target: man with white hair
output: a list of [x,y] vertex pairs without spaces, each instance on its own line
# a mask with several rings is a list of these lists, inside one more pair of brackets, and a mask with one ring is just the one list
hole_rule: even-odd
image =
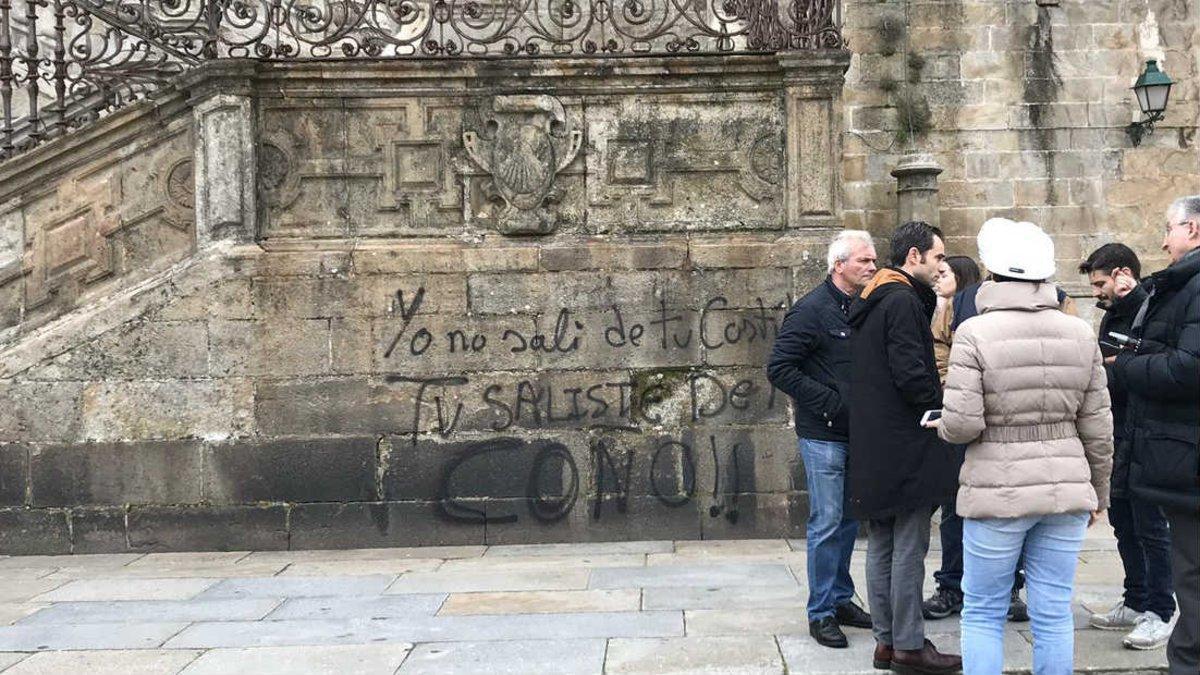
[[1200,673],[1200,195],[1177,199],[1169,208],[1162,246],[1172,263],[1145,282],[1149,294],[1134,318],[1130,338],[1118,354],[1106,360],[1116,384],[1128,392],[1125,435],[1130,445],[1129,485],[1136,497],[1161,505],[1170,525],[1172,577],[1180,613],[1166,649],[1171,675]]
[[876,253],[871,236],[865,231],[846,230],[837,235],[828,248],[826,279],[791,307],[777,336],[767,370],[771,384],[792,398],[800,456],[804,464],[810,505],[807,527],[807,572],[810,592],[807,608],[811,636],[823,647],[846,648],[849,642],[839,626],[871,628],[871,616],[852,601],[855,589],[848,569],[859,524],[843,514],[845,472],[848,438],[847,384],[850,376],[850,328],[847,320],[850,303],[876,272]]

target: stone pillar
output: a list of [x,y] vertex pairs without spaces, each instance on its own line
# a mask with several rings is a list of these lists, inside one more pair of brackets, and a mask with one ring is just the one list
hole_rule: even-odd
[[178,85],[189,92],[193,113],[194,147],[195,222],[198,247],[219,240],[251,241],[257,233],[257,134],[253,100],[254,61],[231,60],[222,62],[211,62],[186,74]]
[[842,174],[841,167],[842,149],[841,140],[843,127],[841,97],[845,73],[850,61],[850,52],[843,50],[783,54],[779,58],[783,72],[786,113],[786,176],[787,224],[788,228],[809,227],[840,228]]
[[929,154],[910,154],[904,156],[891,175],[897,179],[897,225],[914,220],[924,221],[936,227],[939,226],[938,176],[943,170]]

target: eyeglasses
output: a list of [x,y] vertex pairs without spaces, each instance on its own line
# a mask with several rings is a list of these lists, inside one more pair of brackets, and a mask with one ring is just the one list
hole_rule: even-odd
[[1168,222],[1164,229],[1164,234],[1169,234],[1173,227],[1182,226],[1186,226],[1194,222],[1190,220],[1182,220],[1181,222],[1175,223]]

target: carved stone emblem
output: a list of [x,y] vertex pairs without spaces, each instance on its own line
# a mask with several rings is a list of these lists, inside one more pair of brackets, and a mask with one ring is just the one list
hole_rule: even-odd
[[491,111],[482,113],[479,121],[482,128],[464,131],[464,145],[470,158],[491,177],[485,188],[488,200],[496,209],[479,215],[502,233],[512,235],[553,233],[559,223],[556,206],[561,200],[561,187],[555,185],[555,177],[574,160],[582,145],[583,131],[568,128],[565,111],[560,101],[548,95],[513,95],[493,98]]

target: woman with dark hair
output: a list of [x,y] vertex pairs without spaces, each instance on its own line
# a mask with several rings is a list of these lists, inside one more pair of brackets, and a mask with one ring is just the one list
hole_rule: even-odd
[[935,359],[937,363],[940,380],[944,384],[947,371],[951,343],[942,337],[949,337],[949,330],[938,330],[938,326],[948,326],[953,320],[953,309],[950,301],[958,291],[981,282],[981,273],[979,267],[969,256],[948,256],[942,264],[933,289],[938,296],[937,307],[932,324],[934,335]]

